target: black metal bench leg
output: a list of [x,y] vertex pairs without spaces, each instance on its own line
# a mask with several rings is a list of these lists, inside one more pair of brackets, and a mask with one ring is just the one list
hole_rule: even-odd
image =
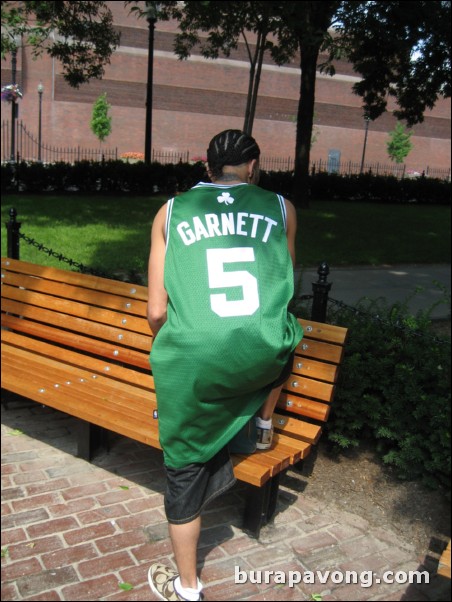
[[78,447],[76,456],[88,461],[91,461],[97,451],[101,448],[106,448],[108,451],[108,431],[101,427],[92,424],[84,420],[79,420],[78,426],[77,441]]
[[280,478],[281,473],[276,474],[270,481],[271,485],[270,488],[266,519],[266,522],[269,522],[272,518],[275,512],[276,508],[279,490]]
[[272,488],[272,479],[269,479],[262,487],[250,486],[250,490],[247,496],[244,516],[243,529],[253,537],[259,538],[261,528],[266,524],[267,520],[271,490]]

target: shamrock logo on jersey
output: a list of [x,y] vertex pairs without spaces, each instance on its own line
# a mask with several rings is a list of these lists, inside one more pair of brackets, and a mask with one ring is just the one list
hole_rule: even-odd
[[219,196],[217,198],[218,202],[221,203],[225,203],[225,205],[229,205],[233,203],[235,199],[231,196],[229,192],[224,192]]

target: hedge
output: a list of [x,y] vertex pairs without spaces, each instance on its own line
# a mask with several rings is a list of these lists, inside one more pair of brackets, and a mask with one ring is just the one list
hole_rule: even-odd
[[[49,164],[31,163],[22,162],[18,164],[4,163],[1,167],[1,179],[2,193],[24,192],[29,193],[45,193],[49,192],[66,193],[72,192],[85,193],[111,193],[152,194],[157,192],[171,195],[178,191],[186,190],[201,180],[207,180],[206,168],[203,162],[170,164],[151,163],[149,166],[142,162],[131,164],[120,161],[95,162],[83,161],[72,164],[62,162]],[[450,182],[423,177],[399,180],[392,176],[378,176],[370,174],[352,175],[342,175],[323,173],[317,173],[310,176],[311,197],[317,200],[332,199],[355,201],[370,201],[386,203],[415,203],[450,204]],[[293,172],[262,172],[260,186],[281,193],[290,199],[292,194]]]

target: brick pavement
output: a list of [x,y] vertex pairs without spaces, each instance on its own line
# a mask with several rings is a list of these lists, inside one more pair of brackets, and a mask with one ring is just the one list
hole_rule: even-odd
[[[156,560],[172,564],[172,555],[163,506],[164,477],[161,452],[121,437],[114,437],[109,453],[101,453],[91,464],[75,457],[75,419],[25,400],[15,399],[2,409],[2,600],[125,600],[154,600],[146,580],[149,563]],[[309,496],[309,486],[302,495],[289,478],[283,485],[275,522],[263,530],[259,541],[250,538],[239,529],[245,486],[240,484],[213,504],[204,515],[200,549],[200,568],[207,600],[450,600],[450,581],[433,575],[429,585],[386,584],[340,583],[347,571],[381,576],[385,571],[435,570],[437,562],[417,557],[412,545],[400,540],[393,532],[372,526],[363,518]],[[282,584],[282,575],[303,571],[306,581],[312,571],[332,571],[327,583]],[[234,584],[235,567],[250,572],[248,583]],[[275,571],[267,582],[264,571]],[[133,589],[123,590],[120,585],[129,584]],[[257,571],[262,571],[260,584]]]

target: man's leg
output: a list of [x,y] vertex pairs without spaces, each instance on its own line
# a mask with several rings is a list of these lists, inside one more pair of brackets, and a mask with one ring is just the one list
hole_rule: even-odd
[[201,527],[201,516],[188,523],[182,524],[173,524],[169,523],[169,531],[182,587],[194,589],[198,589],[197,568],[197,548]]
[[158,563],[152,564],[147,575],[151,589],[161,600],[188,600],[198,601],[202,599],[202,585],[197,576],[197,547],[200,533],[201,519],[199,517],[189,523],[179,524],[169,523],[169,530],[177,567],[177,571]]
[[272,417],[282,389],[282,384],[273,389],[270,393],[258,412],[255,419],[256,423],[257,434],[256,449],[259,450],[263,450],[270,449],[273,437],[273,430]]
[[262,420],[267,420],[271,419],[280,396],[283,386],[284,385],[280,385],[272,390],[264,403],[257,414]]

